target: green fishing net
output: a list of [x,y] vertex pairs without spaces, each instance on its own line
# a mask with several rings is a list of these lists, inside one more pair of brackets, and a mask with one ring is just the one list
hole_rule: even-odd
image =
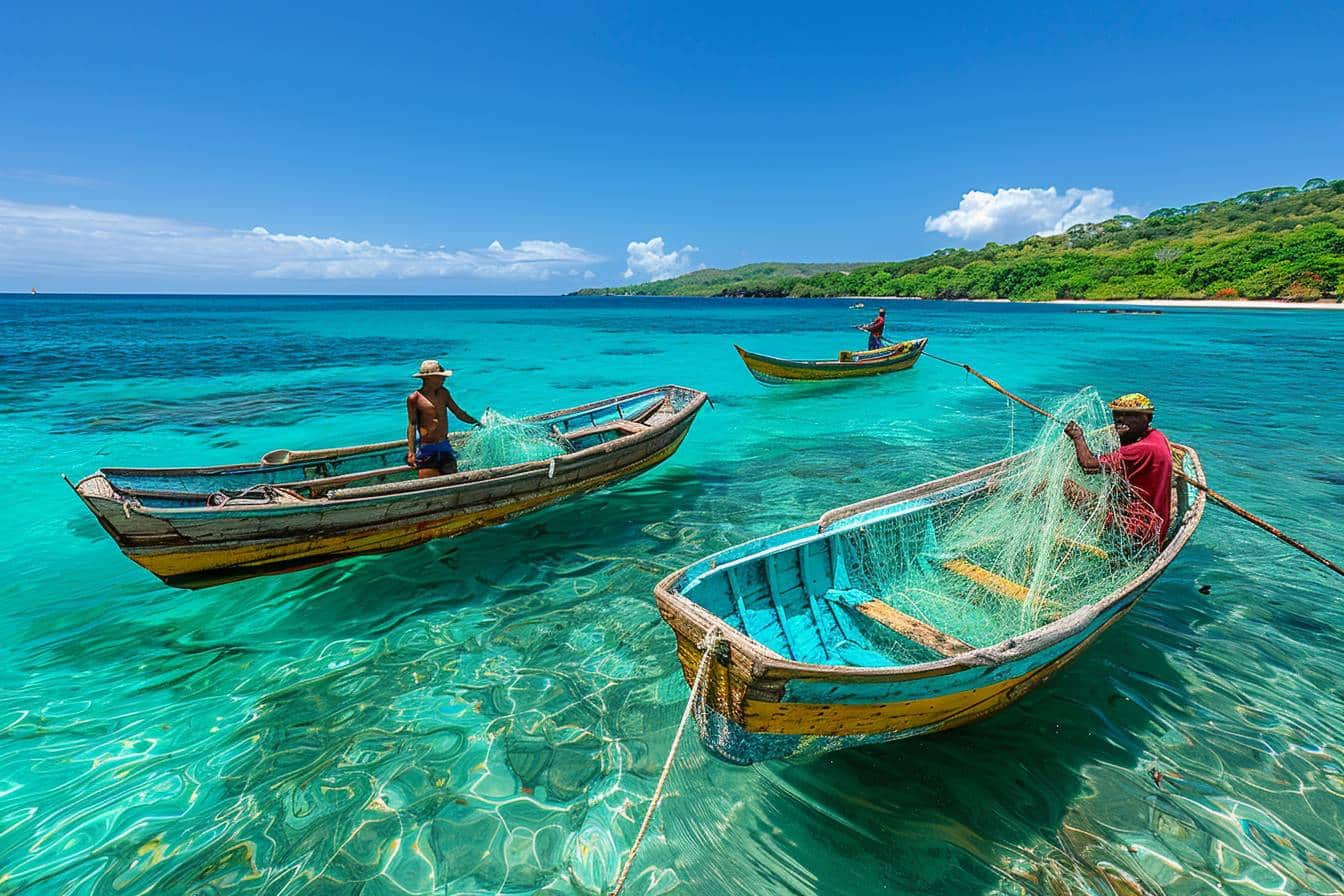
[[[1074,448],[1058,423],[1048,422],[1027,450],[994,478],[987,493],[915,511],[844,533],[845,561],[851,585],[975,647],[988,646],[1045,624],[1102,598],[1139,573],[1154,557],[1156,544],[1141,545],[1128,538],[1116,523],[1129,511],[1133,499],[1123,478],[1109,473],[1086,475],[1077,464]],[[1089,388],[1061,402],[1054,410],[1055,418],[1079,422],[1095,455],[1119,447],[1109,412],[1095,391]]]
[[481,426],[471,431],[458,451],[459,468],[463,470],[486,469],[532,461],[545,460],[561,455],[570,449],[569,444],[543,424],[525,421],[503,415],[488,408],[480,418]]

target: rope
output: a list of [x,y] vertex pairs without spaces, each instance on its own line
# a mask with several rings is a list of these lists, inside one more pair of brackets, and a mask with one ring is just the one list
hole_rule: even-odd
[[[1218,493],[1205,484],[1176,469],[1174,475],[1204,493],[1216,503],[1240,517],[1250,522],[1343,577],[1344,569],[1281,531],[1269,523],[1246,510]],[[1057,423],[1063,423],[1055,416],[1006,389],[996,381],[980,373],[967,364],[951,361],[925,351],[925,355],[939,361],[965,370],[1008,398]]]
[[690,695],[651,800],[631,849],[621,870],[610,896],[619,896],[623,889],[632,866],[662,795],[663,789],[676,755],[679,744],[699,693],[713,648],[720,638],[716,629],[708,632],[703,640],[697,646],[704,651],[693,682]]
[[1055,416],[1006,389],[996,381],[982,374],[967,364],[951,361],[924,350],[923,355],[961,369],[974,376],[1008,398],[1053,421],[1062,424]]
[[[250,506],[257,506],[288,501],[299,502],[306,500],[303,496],[290,489],[268,483],[258,483],[238,491],[220,490],[213,493],[206,499],[207,506],[218,508],[238,503]],[[314,492],[313,497],[320,497],[318,493]]]

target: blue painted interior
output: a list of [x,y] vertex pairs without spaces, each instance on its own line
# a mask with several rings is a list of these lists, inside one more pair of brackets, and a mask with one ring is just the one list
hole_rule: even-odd
[[[821,533],[815,523],[760,538],[715,554],[690,566],[679,586],[681,593],[758,643],[790,660],[822,665],[865,667],[891,667],[939,659],[935,652],[899,636],[853,609],[873,597],[850,582],[859,560],[841,534],[875,523],[907,517],[916,529],[929,526],[927,510],[935,505],[970,499],[985,483],[978,480],[926,496],[858,514]],[[907,560],[915,563],[918,553],[913,550]]]

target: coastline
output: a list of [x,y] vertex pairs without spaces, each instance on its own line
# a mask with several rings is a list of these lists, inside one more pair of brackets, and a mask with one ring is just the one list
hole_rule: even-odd
[[919,301],[970,304],[1060,305],[1083,309],[1116,310],[1125,308],[1247,310],[1327,310],[1344,311],[1344,301],[1328,298],[1309,301],[1293,301],[1267,298],[1245,299],[1150,298],[1084,299],[1047,299],[1033,300],[990,298],[977,299],[967,298],[951,299],[909,295],[864,296],[847,295],[799,297],[791,296],[694,295],[579,292],[564,293],[566,297],[646,298],[664,299],[689,298],[729,301],[744,299],[780,299],[794,301],[844,301],[874,306],[884,301]]
[[1273,299],[1248,299],[1240,300],[1218,299],[1148,299],[1095,300],[1059,299],[1046,301],[1041,304],[1104,308],[1119,306],[1165,308],[1265,309],[1293,309],[1344,310],[1344,304],[1331,300],[1304,302],[1295,302]]
[[1121,307],[1160,308],[1251,309],[1271,310],[1278,309],[1330,310],[1344,311],[1344,302],[1328,299],[1305,302],[1295,302],[1277,299],[1180,299],[1176,298],[1079,299],[1019,300],[1003,299],[944,299],[915,296],[840,296],[834,298],[850,301],[877,303],[883,300],[909,300],[977,304],[1062,305],[1075,307],[1103,309]]

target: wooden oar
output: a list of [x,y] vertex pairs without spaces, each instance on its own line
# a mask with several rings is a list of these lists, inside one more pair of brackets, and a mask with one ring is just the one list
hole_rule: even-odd
[[[1218,493],[1205,484],[1175,469],[1174,475],[1190,485],[1205,493],[1213,501],[1315,560],[1339,575],[1344,576],[1344,569],[1281,531],[1269,523],[1246,510]],[[926,350],[923,354],[934,359],[966,371],[1009,399],[1059,424],[1064,424],[1057,417],[1004,388],[1001,384],[975,370],[967,364],[951,361],[933,354]]]
[[1257,517],[1204,484],[1176,469],[1175,475],[1179,478],[1202,491],[1212,500],[1235,514],[1261,528],[1285,543],[1295,548],[1343,577],[1344,569],[1281,531],[1269,523]]

